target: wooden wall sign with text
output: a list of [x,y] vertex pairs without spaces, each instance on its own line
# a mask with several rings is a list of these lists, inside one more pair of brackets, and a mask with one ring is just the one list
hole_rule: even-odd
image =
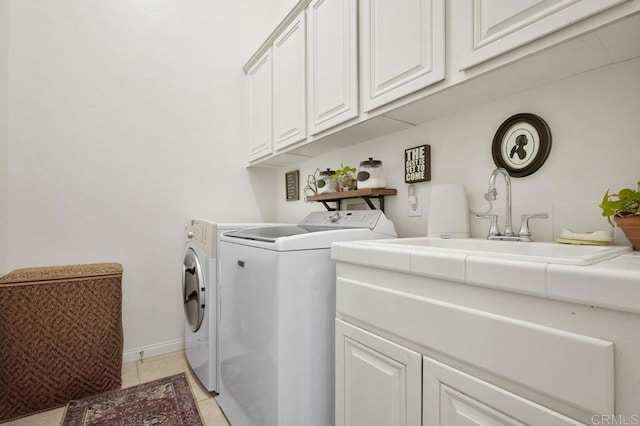
[[289,172],[285,173],[286,193],[286,201],[292,201],[299,200],[299,170]]
[[431,181],[430,145],[422,145],[417,147],[411,148],[405,150],[405,183],[413,183],[427,181]]

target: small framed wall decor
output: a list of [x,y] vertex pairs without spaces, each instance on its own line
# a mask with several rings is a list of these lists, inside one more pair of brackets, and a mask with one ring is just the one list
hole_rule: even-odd
[[299,200],[299,170],[289,172],[285,173],[286,197],[286,201],[294,201]]
[[506,169],[511,177],[523,177],[533,174],[546,162],[551,149],[551,132],[546,122],[539,116],[529,113],[521,113],[509,117],[499,128],[494,137],[492,145],[492,154],[494,162],[497,166]]
[[405,162],[405,183],[413,183],[427,181],[431,181],[431,164],[430,145],[422,145],[413,148],[405,149],[405,154],[404,158]]

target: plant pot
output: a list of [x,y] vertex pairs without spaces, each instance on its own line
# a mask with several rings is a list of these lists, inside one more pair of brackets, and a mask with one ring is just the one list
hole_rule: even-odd
[[340,179],[339,180],[339,185],[340,191],[349,191],[356,190],[357,188],[357,181],[354,177],[350,176],[351,177],[344,177]]
[[614,216],[614,220],[619,228],[623,231],[625,235],[629,240],[636,251],[640,251],[640,216],[630,216],[624,217]]

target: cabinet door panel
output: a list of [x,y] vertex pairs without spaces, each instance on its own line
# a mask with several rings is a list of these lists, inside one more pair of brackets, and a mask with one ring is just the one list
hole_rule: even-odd
[[361,8],[362,83],[364,111],[369,111],[417,90],[444,79],[444,0],[399,0],[391,2],[387,0],[362,0],[360,4]]
[[420,395],[421,361],[420,355],[403,347],[336,319],[336,425],[345,426],[375,425],[402,426],[420,425],[421,409]]
[[248,109],[249,142],[250,150],[249,157],[251,161],[272,153],[272,62],[271,49],[265,53],[247,73],[248,89]]
[[316,0],[311,2],[308,8],[308,35],[307,39],[308,61],[309,133],[313,135],[341,123],[358,115],[357,100],[357,41],[356,0]]
[[274,42],[273,49],[273,133],[274,149],[281,149],[306,138],[306,98],[305,93],[306,89],[305,44],[305,24],[304,13],[301,13]]
[[423,426],[474,426],[500,425],[511,426],[536,425],[554,426],[583,425],[582,423],[470,375],[427,357],[423,357]]
[[475,0],[456,3],[453,12],[457,22],[469,24],[460,27],[460,44],[455,48],[460,50],[461,70],[466,69],[538,39],[625,1],[627,0],[523,0],[516,2],[509,0]]

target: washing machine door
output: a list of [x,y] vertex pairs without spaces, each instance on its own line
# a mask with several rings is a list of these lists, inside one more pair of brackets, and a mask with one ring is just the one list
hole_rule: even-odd
[[184,310],[187,323],[193,332],[197,332],[203,321],[205,305],[205,281],[199,259],[193,249],[189,248],[186,252],[183,265],[182,289]]

